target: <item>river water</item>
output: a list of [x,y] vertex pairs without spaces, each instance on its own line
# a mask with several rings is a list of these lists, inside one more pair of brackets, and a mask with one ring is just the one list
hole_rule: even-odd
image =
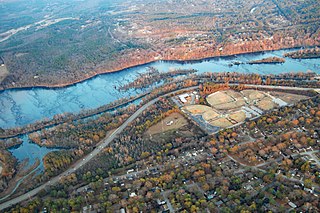
[[10,128],[30,124],[38,120],[46,118],[51,118],[56,114],[67,112],[76,113],[84,109],[92,109],[107,104],[120,98],[139,93],[139,91],[118,92],[115,87],[137,78],[138,73],[146,72],[148,66],[152,66],[162,71],[167,71],[171,69],[182,68],[187,69],[191,68],[199,70],[199,73],[206,72],[238,72],[245,73],[274,74],[288,72],[294,72],[311,70],[320,73],[320,59],[309,59],[297,60],[286,58],[285,64],[266,64],[254,65],[244,64],[230,67],[229,64],[236,61],[243,62],[247,62],[272,56],[282,57],[283,53],[288,52],[284,50],[270,52],[246,54],[227,57],[221,57],[189,63],[169,62],[161,61],[124,70],[119,72],[104,74],[100,75],[77,84],[62,88],[49,89],[45,88],[19,89],[11,89],[0,92],[0,128]]
[[51,148],[41,147],[38,145],[33,143],[29,140],[27,135],[22,135],[21,138],[23,142],[22,144],[16,147],[10,148],[9,151],[17,158],[18,162],[22,162],[26,160],[27,160],[26,168],[28,168],[32,166],[36,163],[37,160],[40,160],[40,165],[37,167],[41,170],[43,170],[43,162],[42,160],[44,156],[50,152],[60,150]]

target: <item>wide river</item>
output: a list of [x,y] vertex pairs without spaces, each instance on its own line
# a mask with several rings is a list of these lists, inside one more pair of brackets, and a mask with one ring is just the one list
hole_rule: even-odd
[[171,69],[182,68],[187,69],[191,68],[199,70],[199,73],[206,72],[221,72],[225,71],[230,72],[252,73],[267,74],[273,73],[274,74],[288,72],[295,72],[311,70],[320,74],[320,59],[309,59],[297,60],[286,58],[286,62],[282,64],[264,64],[256,65],[242,64],[238,66],[227,66],[234,61],[247,62],[272,56],[277,56],[282,57],[283,53],[288,52],[288,50],[281,50],[271,52],[247,54],[227,57],[221,57],[189,63],[167,62],[162,61],[156,62],[146,65],[135,67],[118,72],[105,74],[100,75],[77,84],[62,88],[49,89],[45,88],[19,89],[11,89],[0,92],[0,128],[9,128],[26,125],[45,118],[51,118],[56,114],[67,112],[76,113],[84,109],[89,109],[96,108],[120,98],[139,93],[139,91],[119,92],[114,87],[126,82],[134,80],[140,73],[146,72],[148,66],[152,66],[164,72]]

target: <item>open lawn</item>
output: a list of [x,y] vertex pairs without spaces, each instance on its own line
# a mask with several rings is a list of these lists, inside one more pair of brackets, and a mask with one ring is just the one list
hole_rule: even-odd
[[146,134],[151,135],[152,135],[164,132],[171,130],[178,129],[188,124],[188,121],[179,113],[172,113],[167,117],[163,119],[163,120],[152,126],[147,130]]
[[224,118],[219,118],[210,122],[211,125],[219,127],[226,128],[233,125],[228,119]]
[[210,105],[216,109],[223,110],[227,110],[237,108],[242,106],[245,105],[245,101],[243,97],[240,93],[231,90],[228,90],[224,91],[219,91],[212,94],[207,97],[207,101]]
[[270,92],[271,95],[277,98],[279,98],[286,102],[290,104],[293,104],[301,100],[303,100],[309,98],[308,96],[301,95],[289,93],[279,92]]
[[272,109],[277,106],[276,103],[273,102],[271,98],[267,97],[264,98],[257,103],[257,107],[263,110],[268,110]]
[[245,105],[245,101],[244,100],[240,100],[238,101],[232,102],[219,105],[214,106],[214,108],[218,109],[219,110],[226,110],[239,108]]
[[203,119],[205,119],[207,121],[211,120],[217,117],[218,115],[219,117],[219,113],[215,112],[212,108],[211,110],[206,112],[202,115]]
[[195,115],[202,114],[208,111],[212,111],[212,108],[209,107],[204,105],[188,105],[190,106],[186,106],[181,109],[184,109],[190,112],[190,113]]
[[182,108],[190,112],[191,114],[196,115],[202,115],[203,119],[209,122],[209,121],[218,117],[219,115],[219,113],[215,111],[215,110],[210,107],[203,105],[190,105]]
[[217,91],[219,92],[214,92],[216,93],[210,94],[207,98],[207,102],[212,106],[220,105],[223,104],[227,103],[232,102],[235,100],[224,92],[226,91]]
[[260,99],[264,98],[266,96],[263,92],[255,90],[243,90],[241,93],[248,99],[251,101],[253,100]]
[[233,113],[228,116],[233,120],[237,121],[238,122],[242,122],[246,119],[246,115],[245,112],[241,111],[237,111]]

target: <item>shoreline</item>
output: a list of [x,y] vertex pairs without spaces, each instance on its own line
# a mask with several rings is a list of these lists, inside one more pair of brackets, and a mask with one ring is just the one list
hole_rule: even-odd
[[[148,62],[148,60],[144,63],[138,63],[135,65],[128,66],[123,68],[97,73],[95,73],[89,76],[79,80],[67,83],[56,84],[50,85],[41,85],[41,84],[33,86],[16,86],[18,87],[11,86],[6,88],[0,89],[0,94],[5,91],[10,90],[14,91],[12,90],[34,89],[58,89],[70,87],[96,77],[107,74],[112,73],[125,71],[129,69],[136,68],[148,65],[153,63],[160,62],[168,62],[184,64],[201,62],[214,59],[221,58],[225,58],[243,55],[250,54],[258,54],[284,50],[295,50],[302,47],[298,46],[296,47],[282,48],[270,50],[266,50],[249,52],[245,52],[236,54],[226,55],[214,56],[199,58],[183,60],[175,59],[170,60],[168,59],[151,60],[151,58]],[[311,46],[307,48],[311,48],[315,46]]]

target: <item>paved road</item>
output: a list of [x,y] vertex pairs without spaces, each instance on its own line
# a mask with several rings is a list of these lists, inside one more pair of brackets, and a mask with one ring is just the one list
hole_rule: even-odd
[[172,207],[171,203],[168,198],[168,195],[174,191],[172,190],[169,190],[161,192],[162,197],[163,196],[166,203],[170,212],[170,213],[174,213],[175,212],[173,206]]
[[39,166],[38,166],[35,168],[27,174],[20,179],[16,184],[12,191],[8,194],[5,196],[1,198],[0,197],[0,201],[4,200],[8,198],[13,195],[23,181],[27,178],[37,170],[39,169]]
[[[273,162],[274,162],[278,161],[276,160],[270,162],[266,162],[262,164],[259,164],[255,166],[250,166],[242,163],[232,157],[233,156],[227,155],[229,159],[230,159],[235,162],[241,165],[242,166],[251,168],[255,170],[258,170],[264,173],[268,172],[267,171],[260,168],[258,167],[260,167]],[[304,181],[294,178],[290,177],[290,178],[280,173],[279,175],[277,172],[276,176],[280,176],[285,179],[294,182],[298,182],[302,184],[304,184]],[[312,155],[320,151],[317,150],[316,151],[312,151],[296,154],[295,154],[291,156],[306,155]],[[315,185],[312,186],[319,190],[320,188],[320,187],[319,187]]]
[[[168,93],[152,100],[140,108],[131,116],[118,128],[110,135],[104,139],[102,143],[88,155],[69,168],[69,169],[40,186],[26,193],[6,202],[0,204],[0,210],[2,210],[20,202],[30,198],[34,196],[41,191],[45,189],[51,185],[58,183],[61,178],[68,175],[73,172],[77,170],[97,155],[107,146],[113,141],[118,134],[119,134],[135,119],[146,109],[150,106],[157,102],[161,97],[166,97],[178,92],[185,91],[198,88],[198,86],[193,86],[195,87],[191,87],[183,89]],[[254,85],[245,85],[248,86],[263,88],[275,88],[284,89],[305,90],[310,90],[310,88],[283,87],[274,86]],[[236,161],[235,159],[231,158],[232,160]]]
[[[298,87],[282,86],[263,85],[246,84],[243,84],[247,87],[258,88],[264,88],[268,89],[266,88],[285,90],[294,90],[303,91],[314,90],[316,91],[320,89],[320,88],[310,88]],[[235,84],[231,83],[228,85],[238,85],[240,84]]]
[[165,97],[169,96],[178,92],[190,90],[198,88],[198,86],[193,86],[195,87],[190,87],[168,93],[152,100],[140,108],[132,115],[118,128],[105,138],[100,145],[89,154],[72,166],[67,170],[59,175],[53,178],[49,181],[38,187],[26,193],[4,203],[0,204],[0,210],[2,210],[20,202],[30,198],[34,196],[41,191],[45,189],[51,185],[58,183],[61,178],[68,175],[77,170],[97,155],[116,138],[116,136],[122,132],[125,128],[145,110],[150,106],[156,103],[161,97]]

